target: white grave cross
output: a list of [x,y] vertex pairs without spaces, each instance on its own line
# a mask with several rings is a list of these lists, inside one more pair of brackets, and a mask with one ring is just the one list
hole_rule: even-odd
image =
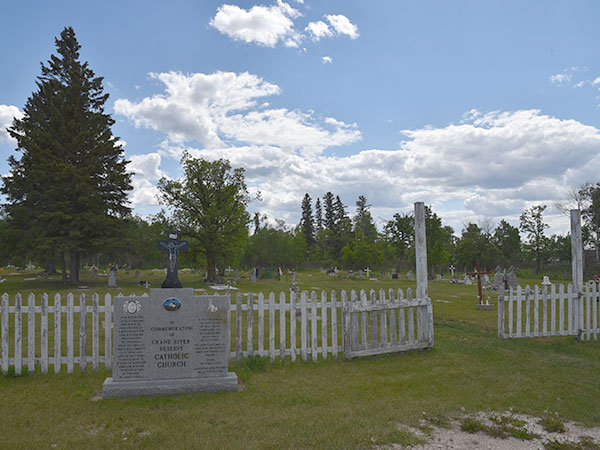
[[454,265],[450,265],[449,270],[451,271],[452,277],[454,277],[454,273],[455,269],[456,269]]
[[369,269],[368,266],[365,270],[365,271],[367,274],[367,278],[371,277],[370,276],[371,269]]

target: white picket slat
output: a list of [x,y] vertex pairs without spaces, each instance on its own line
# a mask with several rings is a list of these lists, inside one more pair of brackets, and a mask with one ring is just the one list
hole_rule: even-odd
[[87,318],[86,297],[84,293],[80,293],[80,318],[79,351],[79,356],[80,372],[84,372],[86,368],[87,336],[87,321],[86,323]]
[[15,352],[14,357],[15,375],[21,375],[22,371],[22,297],[20,293],[15,295]]
[[41,329],[40,333],[41,345],[41,368],[42,374],[48,374],[48,295],[44,293],[41,298]]
[[62,321],[62,307],[61,296],[57,293],[54,297],[54,373],[60,373],[62,361],[61,359],[62,351],[61,347],[62,335],[61,329]]
[[35,302],[35,296],[32,292],[28,296],[28,328],[27,326],[28,334],[28,372],[31,373],[35,372],[35,338],[36,334],[35,325],[36,321]]
[[67,299],[67,338],[66,342],[67,348],[67,373],[72,373],[74,365],[74,317],[75,313],[74,306],[74,298],[72,294],[68,294]]
[[0,337],[2,341],[1,344],[1,360],[2,374],[5,375],[8,373],[9,361],[9,320],[8,322],[9,313],[8,309],[9,305],[9,297],[7,293],[2,294],[2,302],[0,311],[1,317],[1,322],[0,329],[1,327]]

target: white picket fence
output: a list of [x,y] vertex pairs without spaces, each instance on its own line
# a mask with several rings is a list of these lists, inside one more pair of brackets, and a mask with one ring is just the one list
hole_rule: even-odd
[[503,338],[517,338],[573,335],[583,340],[597,339],[600,329],[599,308],[598,303],[600,299],[598,288],[594,282],[584,285],[582,294],[575,291],[572,285],[568,284],[565,291],[564,284],[530,288],[518,286],[510,291],[506,297],[501,293],[498,303],[498,337]]
[[348,358],[378,354],[405,351],[419,348],[423,349],[433,347],[434,339],[432,302],[429,298],[413,300],[410,290],[407,291],[407,299],[402,299],[402,291],[398,291],[398,296],[394,299],[394,291],[390,290],[388,299],[382,291],[377,299],[375,292],[371,291],[370,299],[367,299],[366,293],[362,290],[360,301],[355,298],[350,302],[345,304],[343,311],[344,323],[344,356]]
[[[280,293],[277,299],[275,294],[237,294],[230,305],[231,317],[231,357],[236,359],[256,355],[269,357],[272,362],[276,357],[316,361],[331,356],[335,358],[344,351],[342,327],[343,308],[357,305],[359,297],[361,305],[376,308],[388,304],[400,311],[395,327],[380,322],[380,330],[385,328],[391,340],[384,340],[383,331],[378,345],[389,347],[391,341],[402,344],[396,351],[423,348],[426,335],[433,339],[433,325],[421,318],[428,316],[427,308],[431,309],[431,300],[413,300],[411,289],[407,290],[406,299],[402,290],[384,292],[380,289],[378,297],[376,291],[365,292],[341,291],[338,299],[336,291],[315,293],[303,291],[300,295]],[[107,293],[101,306],[99,294],[87,295],[81,292],[77,302],[73,294],[66,295],[66,306],[60,294],[56,294],[51,302],[47,294],[43,294],[37,303],[35,294],[29,294],[25,305],[21,294],[16,294],[11,302],[8,294],[3,294],[0,306],[0,366],[3,374],[7,374],[11,365],[16,375],[21,374],[24,367],[32,373],[39,366],[43,374],[47,374],[50,365],[57,374],[65,364],[68,374],[77,366],[84,372],[90,364],[95,371],[102,365],[109,371],[112,366],[112,334],[113,298]],[[363,349],[367,348],[366,341],[362,341]],[[79,329],[78,344],[75,334]]]

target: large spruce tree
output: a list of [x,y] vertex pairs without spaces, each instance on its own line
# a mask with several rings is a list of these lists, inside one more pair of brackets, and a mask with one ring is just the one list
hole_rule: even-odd
[[79,283],[80,256],[105,247],[118,236],[122,217],[131,211],[126,205],[127,191],[131,190],[130,175],[126,171],[123,149],[111,131],[114,121],[103,109],[109,95],[103,92],[102,77],[96,77],[86,62],[79,62],[80,46],[71,27],[66,27],[55,41],[58,54],[51,56],[47,64],[41,64],[41,74],[36,81],[37,89],[27,100],[22,119],[15,119],[8,132],[17,142],[17,152],[21,153],[20,159],[9,157],[11,173],[3,179],[2,193],[6,195],[8,202],[6,209],[14,224],[21,232],[21,238],[45,260],[57,258],[62,264],[63,281],[67,283],[66,266],[68,261],[70,268],[69,281]]

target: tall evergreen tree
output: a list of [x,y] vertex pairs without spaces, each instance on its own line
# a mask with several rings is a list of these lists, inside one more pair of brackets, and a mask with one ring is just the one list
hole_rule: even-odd
[[377,230],[370,212],[369,209],[371,205],[368,205],[366,197],[360,195],[356,203],[357,208],[355,217],[354,218],[354,234],[360,239],[371,243],[375,241],[377,237]]
[[316,224],[316,230],[317,232],[323,229],[323,218],[322,209],[321,205],[320,198],[316,199],[315,207],[315,211],[316,217],[315,216]]
[[303,199],[301,207],[302,209],[301,227],[304,235],[308,252],[313,251],[315,244],[315,237],[314,220],[312,208],[312,200],[309,194],[307,192]]
[[66,268],[67,256],[70,264],[70,281],[78,284],[80,259],[82,255],[115,244],[122,228],[121,218],[131,212],[126,205],[127,191],[131,190],[130,175],[126,171],[123,149],[110,129],[115,121],[103,110],[109,94],[103,93],[102,77],[96,77],[86,62],[79,62],[80,46],[71,27],[66,27],[55,41],[58,55],[52,55],[46,65],[41,63],[41,74],[37,80],[37,90],[28,98],[22,119],[15,119],[8,132],[17,142],[17,152],[21,152],[21,158],[9,157],[10,174],[3,178],[2,192],[7,198],[6,211],[22,234],[20,238],[37,251],[41,258],[49,259],[57,254],[62,264],[63,282],[67,281]]
[[334,233],[336,217],[335,219],[334,201],[334,197],[332,192],[327,192],[323,198],[324,202],[325,213],[324,220],[324,225],[325,229]]
[[342,248],[350,241],[352,229],[352,222],[347,213],[345,208],[339,196],[337,196],[334,205],[334,215],[335,219],[334,230],[334,253],[336,258],[340,259]]

